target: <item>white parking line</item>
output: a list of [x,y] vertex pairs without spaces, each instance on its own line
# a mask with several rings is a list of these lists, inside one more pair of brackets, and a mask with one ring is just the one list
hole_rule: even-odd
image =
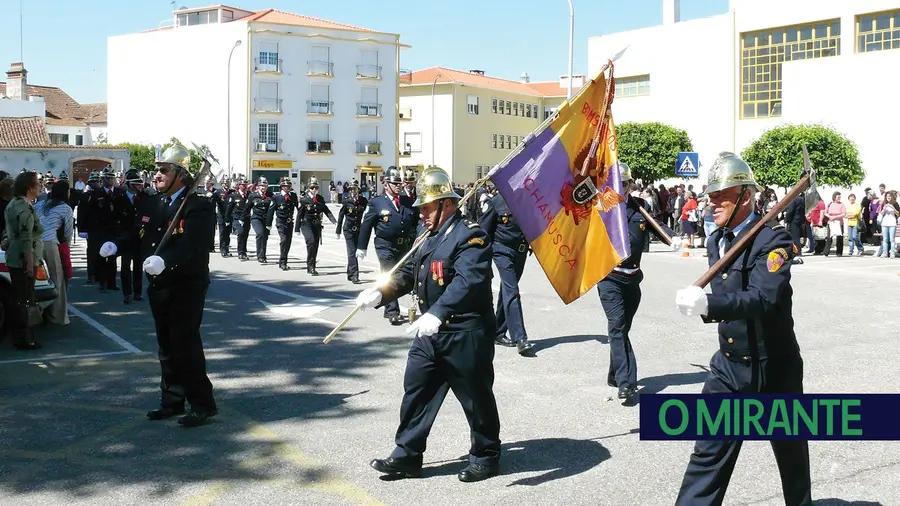
[[107,337],[119,345],[130,353],[141,353],[141,350],[119,336],[115,333],[92,318],[79,310],[70,304],[68,307],[69,311],[86,322]]
[[113,352],[108,352],[60,356],[56,356],[37,358],[33,358],[19,359],[0,361],[0,365],[4,364],[21,363],[43,363],[67,359],[72,359],[98,357],[115,355],[130,354],[135,353],[130,351],[115,351]]

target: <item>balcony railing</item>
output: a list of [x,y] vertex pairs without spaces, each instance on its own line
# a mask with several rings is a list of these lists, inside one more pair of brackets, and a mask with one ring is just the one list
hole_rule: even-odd
[[282,113],[282,99],[266,98],[254,98],[254,112],[263,113]]
[[356,153],[362,155],[381,155],[381,142],[377,141],[357,141],[356,146]]
[[382,75],[382,67],[375,65],[361,64],[357,66],[357,78],[364,79],[381,79]]
[[308,100],[307,103],[307,114],[324,115],[333,115],[333,102],[328,101]]
[[357,103],[357,116],[362,117],[381,117],[381,104],[373,103]]
[[264,140],[260,141],[258,138],[254,138],[253,142],[254,152],[259,153],[281,153],[282,140],[278,139],[274,143],[269,140]]
[[330,77],[334,75],[333,71],[334,63],[326,61],[308,61],[308,70],[307,75],[314,76],[328,76]]
[[282,59],[264,58],[254,58],[254,72],[261,72],[282,73]]
[[321,154],[332,154],[332,141],[321,141],[309,140],[308,143],[306,152],[312,154],[316,153]]

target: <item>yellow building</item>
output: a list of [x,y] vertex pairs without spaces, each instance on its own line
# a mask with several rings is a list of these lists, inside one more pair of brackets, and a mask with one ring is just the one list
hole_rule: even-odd
[[[456,183],[466,184],[486,175],[492,166],[500,161],[565,101],[567,92],[567,76],[553,82],[531,82],[526,73],[517,81],[492,77],[479,70],[462,71],[440,67],[400,74],[399,111],[399,123],[400,165],[424,167],[436,165],[448,170]],[[584,83],[584,76],[573,76],[573,95]]]

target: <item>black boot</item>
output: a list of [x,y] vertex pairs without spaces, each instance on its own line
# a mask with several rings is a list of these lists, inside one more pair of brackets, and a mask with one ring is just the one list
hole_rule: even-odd
[[411,459],[397,459],[390,457],[386,459],[375,459],[370,462],[370,466],[374,469],[384,474],[399,478],[417,478],[421,477],[422,466],[421,461],[416,462]]

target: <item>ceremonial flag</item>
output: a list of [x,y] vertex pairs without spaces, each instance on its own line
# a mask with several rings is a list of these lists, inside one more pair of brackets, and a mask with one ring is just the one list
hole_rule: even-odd
[[[605,76],[602,72],[568,103],[564,104],[555,117],[543,131],[527,136],[520,152],[491,172],[490,178],[507,203],[552,285],[565,304],[576,300],[609,274],[614,267],[631,254],[625,212],[623,185],[617,163],[615,132],[609,106],[613,99],[614,84],[608,90]],[[614,83],[610,61],[610,80]]]

